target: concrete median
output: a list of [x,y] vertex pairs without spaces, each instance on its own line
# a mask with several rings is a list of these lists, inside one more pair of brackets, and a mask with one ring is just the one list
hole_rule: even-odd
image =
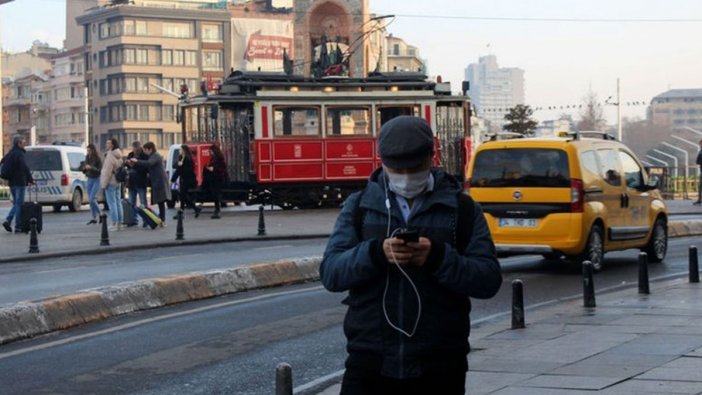
[[143,280],[87,290],[74,294],[21,303],[0,308],[0,344],[2,344],[80,325],[127,313],[250,290],[317,280],[320,258],[315,257],[279,261],[238,267],[231,269],[200,272]]

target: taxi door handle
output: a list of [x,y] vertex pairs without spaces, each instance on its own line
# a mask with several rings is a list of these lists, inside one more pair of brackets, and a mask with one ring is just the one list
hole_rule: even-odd
[[622,208],[626,208],[629,207],[629,197],[627,193],[622,193],[621,196],[621,206]]

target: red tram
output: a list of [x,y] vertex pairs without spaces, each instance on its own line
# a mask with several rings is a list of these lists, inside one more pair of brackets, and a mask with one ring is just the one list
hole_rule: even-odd
[[381,126],[395,116],[412,115],[426,119],[434,131],[437,144],[435,164],[462,180],[471,154],[470,105],[468,97],[451,95],[449,84],[428,81],[424,75],[413,73],[397,73],[377,74],[364,78],[330,77],[311,79],[278,73],[236,71],[226,78],[217,93],[182,99],[181,108],[183,141],[198,147],[205,143],[219,143],[226,158],[229,178],[228,185],[223,191],[225,200],[252,203],[273,203],[285,208],[308,208],[338,204],[352,192],[363,188],[370,173],[382,164],[377,154],[376,139]]

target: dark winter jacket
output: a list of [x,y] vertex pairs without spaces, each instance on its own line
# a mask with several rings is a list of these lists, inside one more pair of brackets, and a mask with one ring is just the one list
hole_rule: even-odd
[[[96,155],[92,161],[87,154],[85,160],[81,167],[81,171],[85,174],[87,178],[100,178],[101,170],[103,162],[101,155]],[[88,169],[85,168],[85,165],[90,165],[90,168]]]
[[197,182],[195,173],[194,164],[192,160],[186,157],[184,157],[181,164],[176,168],[171,178],[171,182],[175,182],[180,177],[179,188],[180,186],[180,191],[185,192],[189,190],[197,187]]
[[2,163],[3,168],[2,173],[8,175],[8,185],[11,187],[23,187],[34,182],[29,168],[26,161],[26,151],[23,149],[15,145],[5,156],[0,163]]
[[138,160],[134,167],[140,169],[147,169],[151,185],[151,199],[152,203],[157,204],[172,199],[171,192],[168,176],[165,171],[163,157],[158,152],[154,152],[145,159],[147,160]]
[[[134,166],[135,167],[130,167],[129,172],[128,187],[135,188],[146,188],[148,179],[148,169],[144,167]],[[134,158],[138,160],[147,160],[150,158],[142,151],[136,156],[133,151],[128,154],[127,158],[128,160]]]
[[698,164],[702,169],[702,149],[699,150],[696,160],[696,164]]
[[[226,162],[222,159],[218,160],[213,156],[203,170],[203,182],[205,183],[205,187],[210,190],[214,194],[218,194],[226,183],[227,175]],[[208,170],[208,167],[212,167],[213,171]]]
[[[349,363],[363,364],[367,368],[377,369],[385,376],[397,378],[416,377],[448,368],[467,369],[466,354],[469,350],[468,337],[470,329],[470,297],[489,298],[495,295],[501,286],[502,278],[493,243],[480,206],[475,202],[472,223],[472,235],[463,252],[455,249],[458,194],[462,193],[459,182],[442,171],[432,170],[435,182],[433,191],[427,193],[421,206],[405,223],[392,192],[388,191],[379,180],[384,180],[380,168],[372,175],[365,192],[350,195],[338,218],[324,254],[320,269],[321,281],[328,290],[336,292],[350,291],[344,302],[349,307],[343,327],[348,340]],[[390,320],[408,332],[412,330],[419,308],[416,296],[410,283],[405,279],[396,266],[388,263],[381,247],[391,220],[390,232],[399,227],[419,229],[420,236],[429,238],[433,245],[424,267],[408,266],[403,267],[416,286],[421,297],[421,315],[416,333],[410,338],[391,328],[387,322],[383,310],[383,295],[388,281],[385,305]],[[363,211],[362,240],[358,239],[353,212],[361,195],[360,207]],[[386,199],[391,205],[389,220]]]

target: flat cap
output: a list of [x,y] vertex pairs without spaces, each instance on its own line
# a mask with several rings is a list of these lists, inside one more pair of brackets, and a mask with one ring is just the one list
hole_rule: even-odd
[[389,167],[397,169],[408,169],[420,166],[433,154],[434,146],[434,138],[433,133],[428,123],[422,118],[411,116],[398,116],[385,123],[381,128],[378,140],[378,151],[383,164]]

